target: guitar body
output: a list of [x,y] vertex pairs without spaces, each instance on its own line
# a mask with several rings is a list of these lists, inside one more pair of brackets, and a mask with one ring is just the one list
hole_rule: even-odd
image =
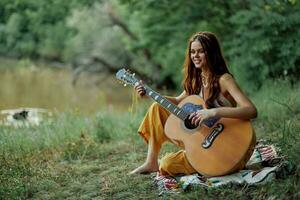
[[[252,154],[256,140],[253,129],[249,120],[234,119],[228,118],[221,118],[212,120],[195,128],[187,128],[185,122],[177,117],[172,113],[167,120],[165,127],[165,133],[171,140],[179,141],[183,143],[187,158],[194,169],[201,174],[208,177],[215,176],[220,176],[232,173],[243,168]],[[198,95],[191,95],[183,100],[178,106],[188,113],[194,112],[197,110],[205,108],[205,103]]]

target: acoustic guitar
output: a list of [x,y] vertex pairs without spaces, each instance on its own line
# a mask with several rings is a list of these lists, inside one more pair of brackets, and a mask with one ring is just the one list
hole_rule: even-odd
[[[167,120],[164,128],[166,136],[173,141],[176,141],[183,145],[186,152],[187,159],[195,170],[201,174],[208,177],[216,176],[220,176],[232,173],[243,168],[252,154],[256,142],[256,138],[250,120],[245,120],[229,118],[212,118],[204,121],[198,126],[193,125],[189,119],[190,114],[199,110],[206,108],[203,99],[196,95],[192,95],[185,98],[177,105],[174,104],[145,84],[144,87],[147,95],[171,113]],[[116,75],[117,79],[121,80],[125,85],[129,84],[134,86],[136,82],[140,81],[135,75],[124,69],[120,69]]]

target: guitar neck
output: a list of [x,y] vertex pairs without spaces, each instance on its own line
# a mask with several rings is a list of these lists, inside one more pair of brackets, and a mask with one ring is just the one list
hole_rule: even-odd
[[149,87],[145,85],[144,87],[146,91],[146,95],[150,97],[155,101],[158,103],[167,110],[179,118],[184,121],[187,118],[188,114],[183,110],[179,107],[170,101],[166,98],[161,95]]

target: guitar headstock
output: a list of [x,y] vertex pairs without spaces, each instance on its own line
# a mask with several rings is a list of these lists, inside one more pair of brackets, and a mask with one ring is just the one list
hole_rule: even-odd
[[123,68],[119,70],[116,74],[116,78],[121,81],[124,85],[125,86],[129,84],[129,85],[133,85],[134,86],[136,82],[140,82],[139,81],[135,76],[135,73],[131,73],[130,71]]

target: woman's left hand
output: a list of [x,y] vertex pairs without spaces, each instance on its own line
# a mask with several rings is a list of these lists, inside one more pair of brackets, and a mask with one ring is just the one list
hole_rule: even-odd
[[216,117],[216,109],[214,108],[212,109],[205,109],[199,110],[195,112],[190,114],[189,119],[190,119],[192,124],[196,125],[200,125],[204,120],[211,118]]

